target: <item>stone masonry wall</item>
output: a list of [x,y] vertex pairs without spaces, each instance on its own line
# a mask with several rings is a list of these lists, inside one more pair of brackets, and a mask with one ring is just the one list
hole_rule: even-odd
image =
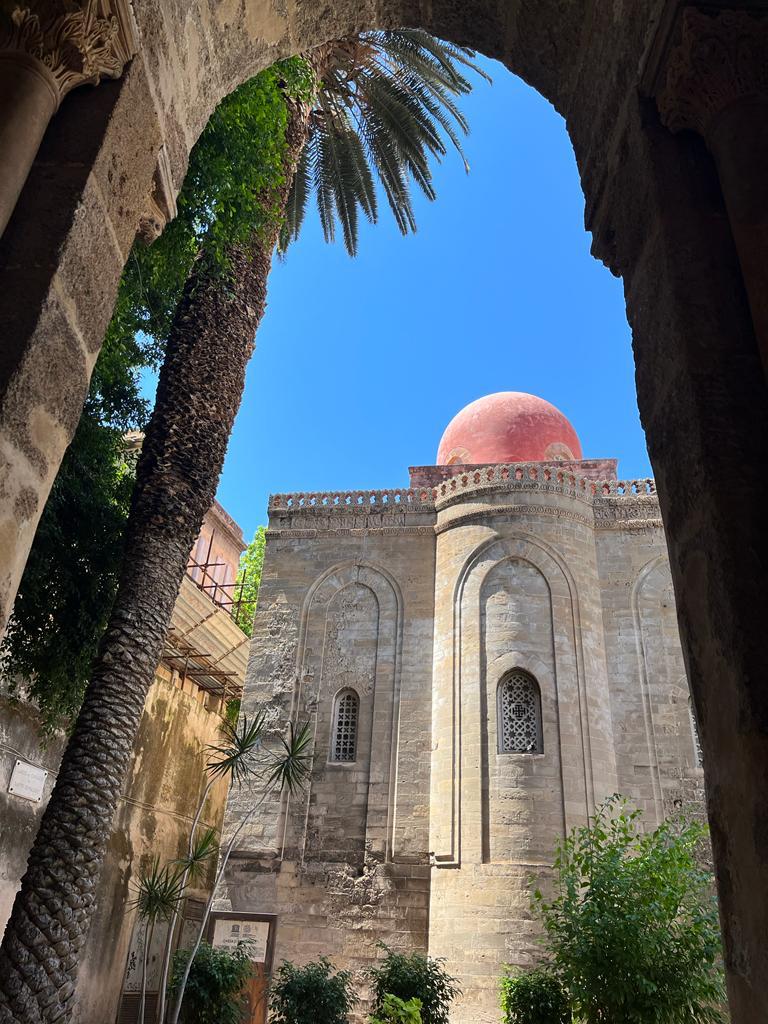
[[616,743],[619,790],[639,806],[649,822],[658,822],[666,815],[681,811],[704,815],[704,786],[688,683],[680,645],[674,596],[663,530],[659,521],[640,528],[599,531],[597,544],[609,684]]
[[[314,738],[313,779],[300,799],[268,799],[242,835],[227,874],[229,907],[277,915],[276,958],[303,962],[325,955],[355,974],[365,1009],[365,970],[378,955],[378,941],[443,957],[464,991],[452,1010],[451,1024],[497,1024],[498,982],[506,964],[525,966],[540,958],[539,931],[530,908],[533,884],[547,886],[556,843],[611,793],[622,791],[645,811],[650,824],[679,807],[701,811],[701,788],[664,542],[652,482],[598,484],[560,467],[473,467],[430,488],[400,493],[280,496],[272,502],[263,579],[243,705],[244,714],[266,710],[277,735],[289,719],[311,722]],[[504,753],[499,742],[499,687],[515,668],[533,677],[541,693],[541,751]],[[334,763],[331,757],[334,702],[340,690],[359,695],[358,750],[353,764]],[[231,793],[225,831],[247,814],[258,794]]]
[[[556,842],[574,825],[584,821],[598,800],[617,788],[595,556],[592,497],[563,494],[562,490],[509,485],[438,502],[435,649],[433,690],[432,847],[435,854],[430,903],[430,954],[447,958],[449,969],[461,977],[464,993],[451,1018],[458,1024],[489,1024],[498,1020],[498,983],[505,964],[529,964],[539,956],[538,931],[530,910],[532,880],[545,885]],[[534,677],[541,691],[543,753],[504,753],[499,751],[497,690],[506,675],[517,668]]]
[[[301,963],[328,954],[338,967],[353,970],[365,999],[364,969],[377,957],[379,940],[398,948],[427,949],[429,792],[434,554],[433,510],[366,512],[335,508],[271,515],[260,594],[242,709],[245,715],[265,710],[277,734],[289,719],[311,722],[314,740],[312,776],[304,794],[292,799],[270,799],[241,835],[227,875],[229,906],[277,915],[276,964],[285,958]],[[335,763],[331,757],[333,710],[337,694],[353,689],[360,701],[357,754],[354,763]],[[232,791],[224,829],[234,828],[258,798],[255,792]]]

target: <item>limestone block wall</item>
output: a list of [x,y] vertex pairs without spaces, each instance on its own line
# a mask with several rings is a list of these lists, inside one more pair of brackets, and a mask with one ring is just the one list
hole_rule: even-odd
[[[447,958],[449,969],[461,977],[464,995],[452,1018],[463,1024],[498,1021],[498,980],[506,963],[529,963],[537,954],[537,929],[530,912],[532,878],[545,882],[556,841],[573,825],[584,821],[597,800],[616,789],[616,775],[604,653],[591,497],[564,493],[563,488],[507,484],[497,489],[479,488],[438,504],[433,702],[433,734],[431,847],[434,853],[430,911],[430,953]],[[541,753],[509,753],[500,751],[498,687],[514,668],[526,671],[540,687],[543,744]]]
[[[149,692],[136,743],[131,773],[118,809],[100,880],[95,914],[82,959],[74,1018],[77,1024],[110,1024],[116,1017],[125,975],[126,961],[135,922],[135,911],[129,906],[139,866],[155,856],[167,861],[181,856],[187,847],[188,830],[204,785],[205,745],[219,742],[221,717],[207,707],[206,694],[187,681],[187,692],[170,682],[170,674],[162,665]],[[7,793],[7,780],[0,779],[0,816],[3,822],[1,845],[3,873],[0,879],[0,930],[4,929],[43,805],[32,805]],[[0,706],[2,771],[8,770],[17,750],[24,759],[45,765],[51,772],[45,795],[47,799],[63,748],[63,737],[41,751],[33,708],[23,703],[12,705],[4,700]],[[202,819],[214,828],[221,828],[228,784],[223,780],[212,789]],[[202,878],[198,895],[203,896],[210,879]]]
[[[289,721],[310,721],[314,738],[312,779],[301,797],[268,799],[242,834],[228,871],[226,896],[232,908],[277,916],[276,958],[304,962],[324,954],[355,974],[364,997],[366,969],[377,956],[377,941],[442,956],[464,990],[452,1013],[452,1024],[497,1024],[499,978],[507,964],[526,966],[541,957],[530,901],[534,884],[548,886],[556,842],[618,790],[640,805],[652,823],[671,810],[701,808],[701,788],[663,535],[652,482],[600,484],[565,467],[472,467],[403,493],[399,509],[386,491],[353,495],[280,496],[272,502],[262,585],[243,704],[244,714],[266,713],[276,736]],[[540,727],[531,750],[517,753],[503,749],[499,689],[515,670],[534,680],[540,700]],[[354,763],[335,763],[332,757],[334,703],[340,692],[359,696],[358,745]],[[236,790],[231,795],[224,829],[233,829],[260,795]]]
[[611,703],[616,741],[619,790],[641,807],[648,821],[659,823],[663,817],[681,809],[694,814],[704,814],[704,786],[687,678],[680,644],[674,595],[664,535],[657,509],[650,509],[647,518],[639,524],[624,520],[615,521],[613,529],[600,530],[596,536]]
[[[275,736],[291,721],[311,723],[313,738],[312,776],[303,794],[269,799],[242,832],[228,872],[226,896],[232,908],[277,915],[276,958],[304,962],[323,954],[357,975],[364,996],[364,970],[376,957],[378,940],[403,948],[427,948],[432,629],[434,597],[434,510],[360,511],[337,507],[271,511],[260,594],[241,713],[266,713]],[[355,762],[336,763],[331,756],[334,706],[338,694],[353,691],[360,701]],[[257,791],[232,792],[224,829],[233,829],[260,796]]]

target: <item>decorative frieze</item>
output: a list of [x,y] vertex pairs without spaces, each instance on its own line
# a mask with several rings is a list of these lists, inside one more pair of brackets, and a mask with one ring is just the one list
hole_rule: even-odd
[[85,83],[96,84],[104,77],[118,78],[137,48],[136,29],[128,0],[88,0],[80,6],[75,6],[62,13],[51,12],[43,5],[17,6],[0,20],[0,59],[33,62],[42,73],[53,91],[57,105],[74,88]]
[[671,131],[694,130],[706,138],[716,118],[733,103],[743,98],[758,96],[768,99],[768,19],[758,17],[744,10],[724,10],[715,15],[706,14],[694,7],[687,7],[682,14],[681,40],[668,55],[663,85],[657,99],[662,121]]

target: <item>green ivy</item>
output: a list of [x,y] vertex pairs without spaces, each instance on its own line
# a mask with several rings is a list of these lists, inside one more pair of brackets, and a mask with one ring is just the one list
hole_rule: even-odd
[[237,89],[218,106],[191,153],[188,171],[177,201],[178,215],[150,247],[135,243],[121,279],[115,309],[95,371],[79,428],[66,454],[40,522],[15,603],[11,623],[0,654],[0,668],[14,689],[28,692],[39,705],[45,731],[66,723],[79,709],[98,645],[114,599],[123,556],[122,540],[133,480],[126,462],[121,434],[144,428],[149,410],[140,395],[139,371],[159,365],[179,298],[195,259],[205,258],[213,269],[226,273],[226,249],[234,243],[246,244],[253,233],[271,223],[279,211],[269,198],[282,181],[287,118],[286,97],[302,95],[313,86],[312,71],[299,57],[274,65]]

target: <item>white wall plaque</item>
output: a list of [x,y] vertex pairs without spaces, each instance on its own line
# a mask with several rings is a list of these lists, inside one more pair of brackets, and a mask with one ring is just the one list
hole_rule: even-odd
[[212,946],[233,949],[241,942],[248,942],[248,953],[252,963],[266,963],[269,933],[269,922],[244,919],[219,918],[215,922]]
[[36,766],[20,760],[16,760],[8,787],[8,792],[18,797],[35,802],[41,802],[45,785],[48,775],[47,771]]

